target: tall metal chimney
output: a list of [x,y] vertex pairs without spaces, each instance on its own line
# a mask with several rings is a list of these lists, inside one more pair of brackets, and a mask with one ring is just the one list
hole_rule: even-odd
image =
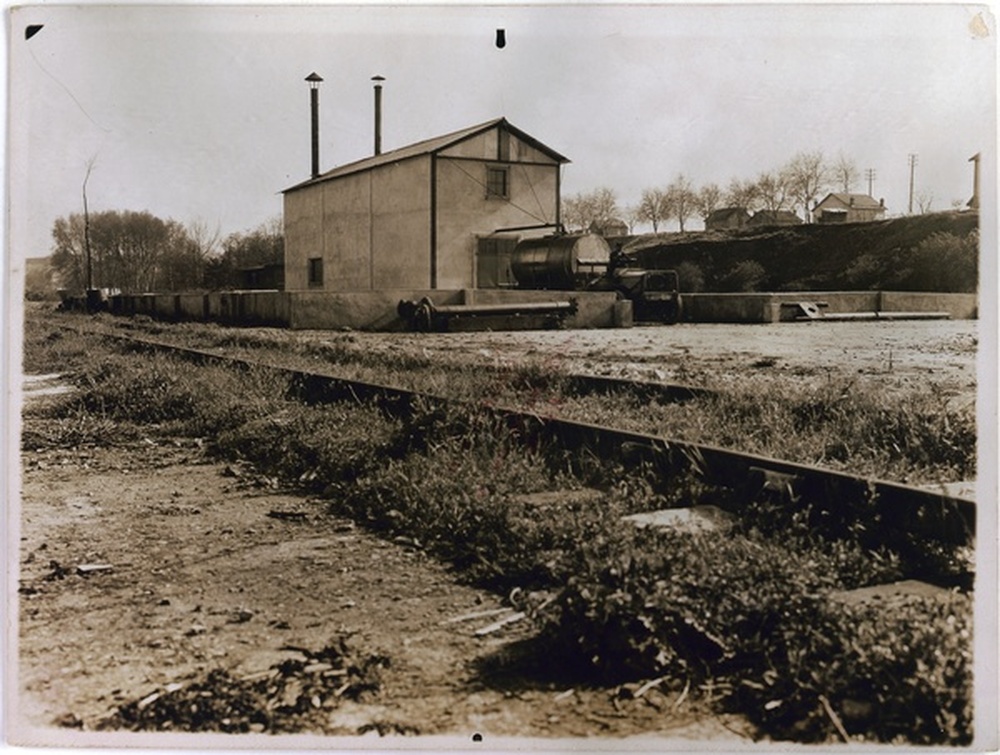
[[382,86],[381,82],[385,80],[383,76],[377,75],[371,78],[375,82],[374,87],[374,115],[375,121],[374,144],[374,153],[377,157],[381,152],[381,131],[382,109]]
[[319,168],[319,115],[318,94],[319,84],[324,80],[317,73],[313,72],[304,79],[309,82],[310,92],[311,118],[311,174],[313,178],[318,177],[320,173]]
[[980,181],[980,164],[981,154],[978,152],[968,160],[974,163],[974,172],[973,193],[972,197],[967,204],[969,208],[974,210],[979,209],[980,203],[979,197]]

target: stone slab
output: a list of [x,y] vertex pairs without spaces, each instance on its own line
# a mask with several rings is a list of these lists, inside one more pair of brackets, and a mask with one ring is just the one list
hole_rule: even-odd
[[710,505],[702,505],[688,508],[678,508],[639,513],[624,517],[623,520],[631,522],[640,527],[648,527],[667,528],[687,532],[701,532],[724,531],[730,528],[735,519],[733,515],[716,506]]
[[835,592],[831,595],[831,599],[836,602],[851,606],[866,605],[881,605],[888,606],[904,602],[908,599],[916,597],[940,600],[949,600],[954,594],[952,590],[917,580],[906,580],[901,582],[890,583],[852,590]]

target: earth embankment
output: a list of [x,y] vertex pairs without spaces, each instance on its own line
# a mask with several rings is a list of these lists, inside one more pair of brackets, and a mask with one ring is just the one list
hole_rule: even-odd
[[802,291],[875,290],[976,292],[978,284],[978,212],[943,212],[865,223],[804,225],[747,230],[643,235],[632,238],[623,248],[644,268],[678,268],[682,291]]

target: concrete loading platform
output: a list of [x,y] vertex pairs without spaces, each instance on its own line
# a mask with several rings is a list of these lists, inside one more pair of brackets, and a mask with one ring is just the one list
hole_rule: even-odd
[[124,315],[143,314],[160,319],[213,321],[239,325],[260,325],[301,329],[351,329],[389,332],[411,330],[411,324],[399,311],[400,302],[430,299],[439,308],[477,307],[484,312],[494,308],[504,316],[496,321],[484,317],[479,325],[499,330],[531,326],[535,319],[530,316],[519,317],[511,311],[522,305],[526,313],[553,302],[573,302],[572,311],[566,311],[560,318],[560,327],[576,329],[616,327],[631,324],[631,308],[622,306],[614,292],[534,291],[487,289],[439,290],[395,290],[353,293],[262,291],[234,291],[197,294],[156,294],[118,295],[110,297],[109,308],[112,313]]
[[978,314],[978,298],[976,294],[924,292],[848,291],[842,292],[721,293],[682,294],[682,321],[700,323],[771,323],[804,320],[912,319],[976,319]]
[[[299,329],[350,329],[380,331],[405,331],[413,327],[399,311],[400,302],[430,299],[438,308],[477,308],[482,312],[526,305],[525,312],[542,305],[574,301],[576,310],[560,316],[558,326],[570,329],[629,327],[632,323],[631,302],[620,301],[614,292],[499,289],[422,290],[399,290],[351,293],[264,291],[237,291],[182,294],[125,294],[109,297],[109,311],[123,315],[144,314],[166,320],[202,320],[245,325],[261,325]],[[681,317],[685,323],[770,323],[803,320],[934,318],[975,319],[979,308],[976,294],[873,292],[848,292],[714,293],[682,294]],[[497,330],[536,327],[531,318],[506,313],[497,319],[481,318],[473,325]],[[467,322],[453,329],[466,329]]]

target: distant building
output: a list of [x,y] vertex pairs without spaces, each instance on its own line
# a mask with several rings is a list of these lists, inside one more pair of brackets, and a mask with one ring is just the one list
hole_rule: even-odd
[[868,222],[882,219],[885,214],[884,200],[877,201],[869,195],[846,193],[831,193],[814,207],[813,214],[816,223],[843,223]]
[[605,238],[611,238],[625,236],[629,234],[628,225],[622,220],[615,218],[611,218],[599,221],[593,221],[589,227],[589,231]]
[[768,210],[759,210],[746,223],[747,227],[752,227],[756,228],[770,226],[790,226],[802,224],[804,222],[794,212],[783,210],[772,211]]
[[490,121],[335,168],[284,190],[285,258],[285,288],[290,291],[344,292],[488,288],[510,285],[509,253],[522,228],[553,227],[560,222],[560,171],[569,160],[500,117]]
[[742,228],[746,226],[751,217],[748,211],[742,207],[729,207],[713,211],[705,220],[705,226],[706,230],[733,230]]

